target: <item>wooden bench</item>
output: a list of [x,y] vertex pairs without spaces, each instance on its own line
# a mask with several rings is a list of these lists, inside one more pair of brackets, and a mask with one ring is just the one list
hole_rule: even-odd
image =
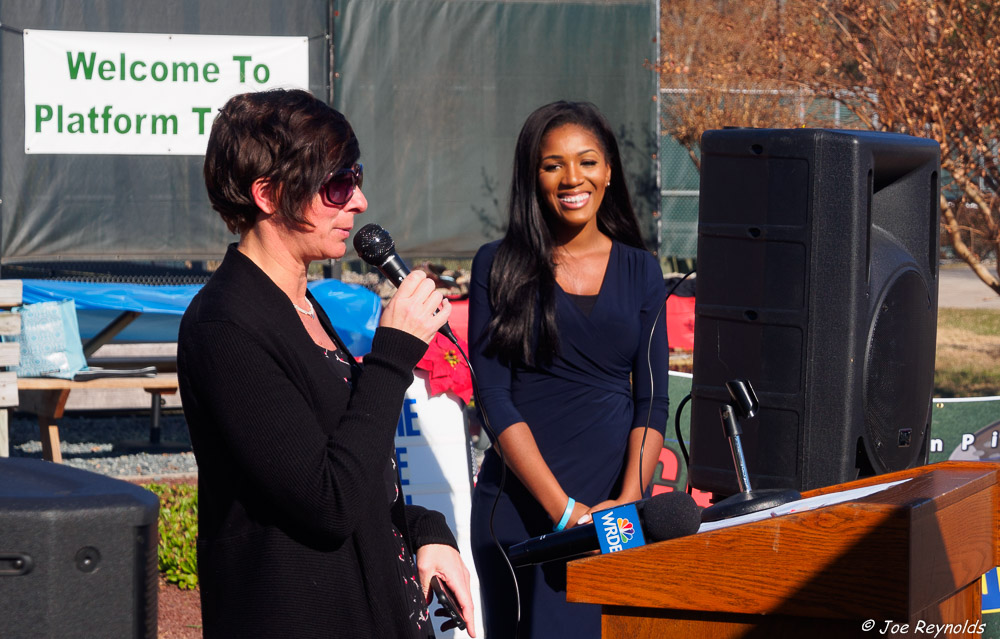
[[177,373],[160,373],[153,377],[115,377],[101,378],[85,381],[76,381],[54,378],[18,378],[19,409],[37,415],[44,459],[58,463],[62,461],[59,436],[58,421],[63,415],[70,392],[75,389],[131,389],[140,388],[151,394],[151,414],[150,443],[152,447],[160,443],[160,433],[161,395],[175,394],[178,388]]
[[[151,417],[150,444],[155,447],[160,441],[161,396],[176,393],[178,385],[176,372],[162,372],[153,377],[112,377],[81,381],[53,378],[18,378],[14,372],[1,369],[18,366],[20,350],[18,342],[0,342],[0,457],[9,457],[9,435],[8,422],[10,409],[14,408],[35,414],[38,419],[44,459],[58,463],[62,461],[59,439],[58,421],[63,415],[69,393],[75,389],[142,389],[151,394]],[[0,336],[16,336],[20,334],[21,316],[8,310],[22,303],[22,282],[18,280],[0,280]],[[84,345],[84,354],[89,358],[140,314],[133,311],[126,311]]]

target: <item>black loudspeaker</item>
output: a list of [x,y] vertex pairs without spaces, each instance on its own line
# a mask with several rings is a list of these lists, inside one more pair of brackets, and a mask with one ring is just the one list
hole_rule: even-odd
[[937,314],[939,231],[939,145],[930,140],[897,134],[833,130],[726,129],[703,134],[699,217],[689,477],[693,487],[725,496],[738,491],[732,456],[720,419],[720,406],[732,402],[724,384],[731,379],[748,379],[758,395],[760,411],[743,423],[743,444],[753,489],[784,488],[807,490],[926,463],[932,398]]
[[7,638],[155,638],[157,634],[157,533],[158,497],[149,491],[126,482],[82,470],[34,459],[0,459],[0,607],[0,637]]

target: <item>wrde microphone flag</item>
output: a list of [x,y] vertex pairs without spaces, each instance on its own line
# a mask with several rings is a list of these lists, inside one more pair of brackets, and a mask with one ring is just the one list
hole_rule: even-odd
[[602,554],[640,547],[646,545],[639,519],[638,511],[634,502],[594,513],[593,518],[597,529],[598,537]]

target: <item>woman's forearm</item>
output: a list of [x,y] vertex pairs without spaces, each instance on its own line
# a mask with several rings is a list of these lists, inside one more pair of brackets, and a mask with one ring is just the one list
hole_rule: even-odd
[[[660,451],[663,445],[663,437],[657,430],[650,428],[633,428],[630,432],[626,453],[626,462],[619,501],[626,502],[639,500],[651,480],[657,464]],[[641,463],[642,467],[640,475],[640,451],[642,456]],[[645,441],[643,445],[643,437],[645,433]]]
[[[527,423],[518,422],[505,429],[499,436],[499,444],[508,466],[544,509],[554,523],[562,519],[570,496],[564,490],[544,459]],[[569,518],[568,527],[573,525],[588,510],[585,505],[577,503]]]

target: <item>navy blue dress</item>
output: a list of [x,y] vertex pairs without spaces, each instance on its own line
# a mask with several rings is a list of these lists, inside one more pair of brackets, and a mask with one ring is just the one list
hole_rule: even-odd
[[[560,353],[549,367],[503,366],[497,359],[484,356],[486,340],[476,340],[486,329],[492,314],[488,294],[489,272],[499,241],[484,245],[474,258],[470,288],[469,339],[483,406],[497,436],[513,423],[527,422],[544,459],[567,494],[588,507],[618,495],[630,430],[645,426],[650,409],[649,426],[663,434],[668,416],[668,351],[665,318],[665,290],[661,271],[653,255],[614,241],[602,285],[592,310],[587,315],[560,287],[556,287]],[[514,637],[515,591],[510,574],[490,535],[490,515],[499,486],[500,459],[492,449],[487,452],[473,496],[471,531],[473,553],[481,587],[487,637]],[[522,607],[520,638],[567,637],[582,639],[600,636],[600,606],[566,603],[564,561],[517,569]],[[552,531],[551,519],[514,475],[509,471],[492,526],[503,547]],[[646,450],[644,454],[658,456],[659,450]]]

